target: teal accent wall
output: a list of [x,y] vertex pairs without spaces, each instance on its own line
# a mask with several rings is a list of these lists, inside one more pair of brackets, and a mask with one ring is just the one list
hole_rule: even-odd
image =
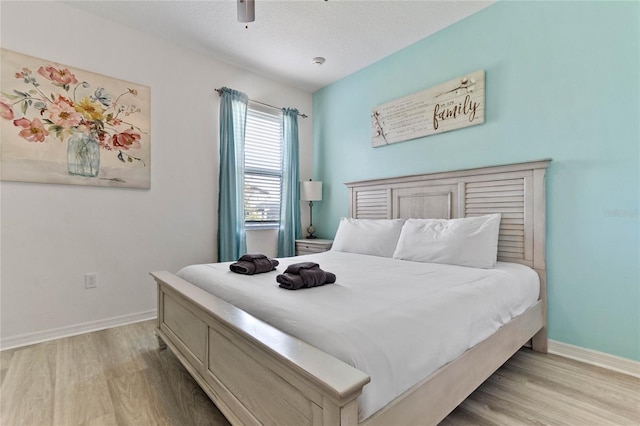
[[[549,298],[549,337],[554,340],[640,361],[640,196],[640,107],[640,2],[500,2],[313,94],[314,136],[314,179],[324,181],[324,200],[314,205],[314,219],[321,238],[333,238],[340,217],[348,215],[347,192],[343,182],[553,158],[547,174],[547,255]],[[486,120],[485,124],[373,149],[370,143],[370,114],[372,107],[413,93],[479,69],[486,70]]]

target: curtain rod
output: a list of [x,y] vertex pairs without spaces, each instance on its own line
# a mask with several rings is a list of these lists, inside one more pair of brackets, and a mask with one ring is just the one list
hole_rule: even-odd
[[[266,103],[251,99],[249,99],[249,101],[255,103],[271,108],[279,110],[283,109]],[[298,116],[302,117],[303,118],[309,118],[306,114],[298,112]],[[220,96],[222,93],[222,89],[216,88],[215,90]]]

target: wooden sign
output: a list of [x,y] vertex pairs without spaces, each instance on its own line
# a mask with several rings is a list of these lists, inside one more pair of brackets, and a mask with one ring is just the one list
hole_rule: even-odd
[[484,123],[485,99],[485,70],[480,70],[414,94],[374,107],[371,116],[372,146],[377,147],[389,144],[423,137],[448,131]]

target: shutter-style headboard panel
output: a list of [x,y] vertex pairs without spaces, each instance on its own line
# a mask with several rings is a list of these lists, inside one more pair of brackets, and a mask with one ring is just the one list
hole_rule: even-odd
[[499,239],[498,260],[524,264],[538,270],[545,270],[545,171],[551,159],[532,162],[427,174],[347,183],[350,197],[349,216],[356,218],[382,219],[401,218],[454,218],[478,216],[493,213],[502,213]]

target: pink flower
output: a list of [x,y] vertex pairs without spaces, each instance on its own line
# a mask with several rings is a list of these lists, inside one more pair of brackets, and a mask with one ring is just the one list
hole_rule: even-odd
[[50,120],[55,124],[65,128],[70,128],[78,125],[81,121],[83,117],[74,108],[71,101],[61,96],[59,96],[52,106],[48,108]]
[[4,98],[0,98],[0,117],[1,117],[5,119],[12,120],[14,119],[14,113],[9,103]]
[[141,145],[140,141],[141,135],[132,131],[132,129],[128,129],[123,132],[112,136],[110,142],[114,147],[118,147],[125,150],[134,149],[140,149]]
[[49,134],[47,130],[44,129],[43,124],[38,118],[35,118],[31,121],[25,118],[21,118],[13,121],[14,125],[23,128],[18,134],[25,139],[30,142],[44,142],[46,136]]
[[38,73],[49,80],[57,83],[61,85],[77,84],[78,82],[76,78],[67,68],[63,68],[57,69],[51,66],[41,67],[38,69]]
[[25,67],[23,67],[21,72],[17,72],[15,75],[16,78],[21,79],[30,74],[31,72],[32,71]]

